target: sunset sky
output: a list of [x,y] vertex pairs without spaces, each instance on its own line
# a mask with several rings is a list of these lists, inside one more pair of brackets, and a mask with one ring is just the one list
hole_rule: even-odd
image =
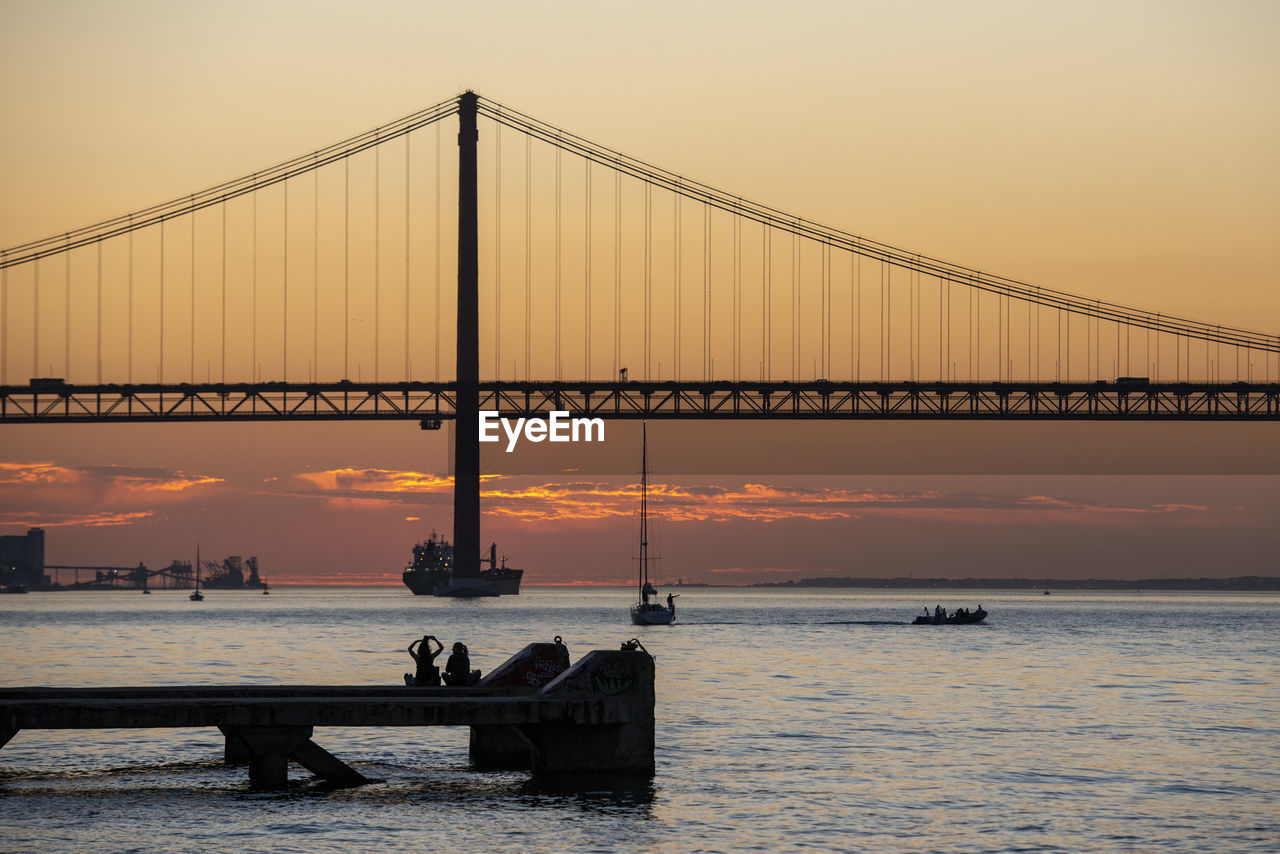
[[[0,5],[0,246],[11,247],[196,191],[322,147],[470,89],[607,146],[805,218],[956,263],[1096,299],[1274,334],[1280,330],[1280,50],[1280,6],[1266,2],[544,4],[9,2]],[[825,425],[782,433],[720,425],[665,426],[653,442],[665,577],[729,584],[833,574],[1051,577],[1275,574],[1280,482],[1275,425],[898,425]],[[396,582],[414,540],[452,527],[446,437],[405,424],[112,425],[0,428],[0,535],[46,526],[49,563],[162,566],[175,558],[256,554],[273,582]],[[484,544],[494,539],[531,583],[622,582],[633,572],[636,432],[611,425],[612,474],[536,472],[486,479]],[[92,380],[93,342],[79,324],[64,341],[61,261],[41,266],[43,348],[35,365],[30,337],[31,272],[11,272],[4,351],[8,384],[42,374]],[[321,231],[339,221],[314,202],[339,187],[332,175],[291,188],[292,217],[316,220],[316,241],[260,250],[305,278],[294,319],[332,310],[341,256]],[[138,335],[134,366],[149,381],[162,361],[170,381],[218,379],[217,334],[180,323],[160,345]],[[388,349],[375,351],[369,315],[353,318],[351,374],[431,364],[434,342],[416,331],[410,348],[394,303],[377,318]],[[482,248],[486,276],[519,277],[524,185],[502,190],[502,252]],[[266,306],[255,338],[233,323],[231,371],[273,370],[278,312]],[[108,374],[122,371],[121,249],[104,249],[109,267],[102,355]],[[429,229],[406,243],[384,222],[388,301],[399,300],[407,248],[420,278],[431,268]],[[168,282],[202,281],[201,296],[173,295],[172,311],[213,328],[211,272],[176,259]],[[313,343],[321,379],[341,375],[338,339],[317,319],[325,337],[288,352],[291,380],[310,376]],[[482,339],[482,364],[510,376],[525,348],[511,336],[524,314],[511,295],[497,353]],[[402,145],[379,162],[396,215],[405,206]],[[819,477],[813,463],[836,448],[866,449],[858,463]],[[732,446],[734,459],[709,472],[680,448]],[[597,377],[615,369],[603,314],[591,357]],[[428,180],[434,131],[414,141],[414,180]],[[503,131],[504,175],[524,156],[516,133]],[[443,122],[445,211],[456,119]],[[427,291],[412,315],[414,330],[435,329]],[[419,218],[429,209],[434,188],[423,184],[412,198]],[[482,185],[482,221],[492,228],[494,190]],[[193,249],[183,228],[171,229],[170,252]],[[249,211],[229,211],[240,250]],[[744,349],[744,373],[757,370],[756,337]],[[280,217],[280,199],[271,195],[256,215]],[[482,293],[482,325],[495,315],[491,291]],[[372,258],[368,235],[360,232],[356,260]],[[194,247],[209,259],[213,240],[202,231]],[[692,335],[676,350],[696,363]],[[1116,369],[1100,355],[1092,379]],[[441,317],[452,324],[450,280]]]

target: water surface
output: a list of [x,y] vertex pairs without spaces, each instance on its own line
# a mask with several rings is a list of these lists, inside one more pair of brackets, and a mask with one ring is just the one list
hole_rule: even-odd
[[[1021,592],[683,589],[677,626],[636,628],[626,622],[627,591],[528,588],[518,597],[468,602],[416,597],[402,590],[279,588],[270,595],[214,590],[198,605],[181,593],[72,592],[0,597],[0,680],[4,685],[397,684],[412,664],[403,648],[425,632],[469,644],[474,666],[489,670],[528,642],[563,635],[574,657],[638,635],[657,662],[657,774],[653,781],[547,785],[520,773],[477,773],[468,769],[466,728],[317,729],[316,741],[380,783],[328,792],[295,766],[287,793],[251,793],[243,768],[224,768],[217,730],[23,731],[0,752],[0,826],[7,851],[494,851],[1276,851],[1280,842],[1280,642],[1277,594],[1059,593],[1049,597]],[[923,608],[979,605],[992,612],[985,626],[906,626]]]

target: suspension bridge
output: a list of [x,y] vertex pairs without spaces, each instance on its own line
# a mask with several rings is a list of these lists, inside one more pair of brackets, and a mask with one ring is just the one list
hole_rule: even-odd
[[[429,429],[457,420],[455,540],[458,555],[479,554],[477,411],[492,408],[509,417],[544,416],[552,411],[611,418],[1280,420],[1280,336],[1126,306],[993,274],[899,248],[771,208],[608,148],[470,91],[354,137],[219,185],[84,227],[0,251],[0,424],[335,419],[412,419]],[[442,127],[457,117],[457,158]]]

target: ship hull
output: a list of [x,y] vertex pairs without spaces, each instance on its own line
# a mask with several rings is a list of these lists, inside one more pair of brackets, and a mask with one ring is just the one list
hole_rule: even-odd
[[447,582],[449,577],[449,570],[406,570],[402,577],[403,583],[416,595],[423,595],[428,596],[433,595],[437,586]]
[[[449,583],[450,574],[448,570],[406,570],[402,576],[403,583],[416,595],[436,595],[437,588]],[[523,573],[523,570],[501,569],[496,571],[490,570],[482,570],[479,576],[481,580],[496,587],[499,595],[518,595]]]

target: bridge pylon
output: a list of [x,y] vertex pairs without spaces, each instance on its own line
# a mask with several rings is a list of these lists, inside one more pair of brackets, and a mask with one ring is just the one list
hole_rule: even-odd
[[454,576],[467,578],[480,576],[480,562],[479,398],[478,231],[477,196],[477,95],[468,90],[459,97],[459,176],[457,326],[457,369],[454,477]]

